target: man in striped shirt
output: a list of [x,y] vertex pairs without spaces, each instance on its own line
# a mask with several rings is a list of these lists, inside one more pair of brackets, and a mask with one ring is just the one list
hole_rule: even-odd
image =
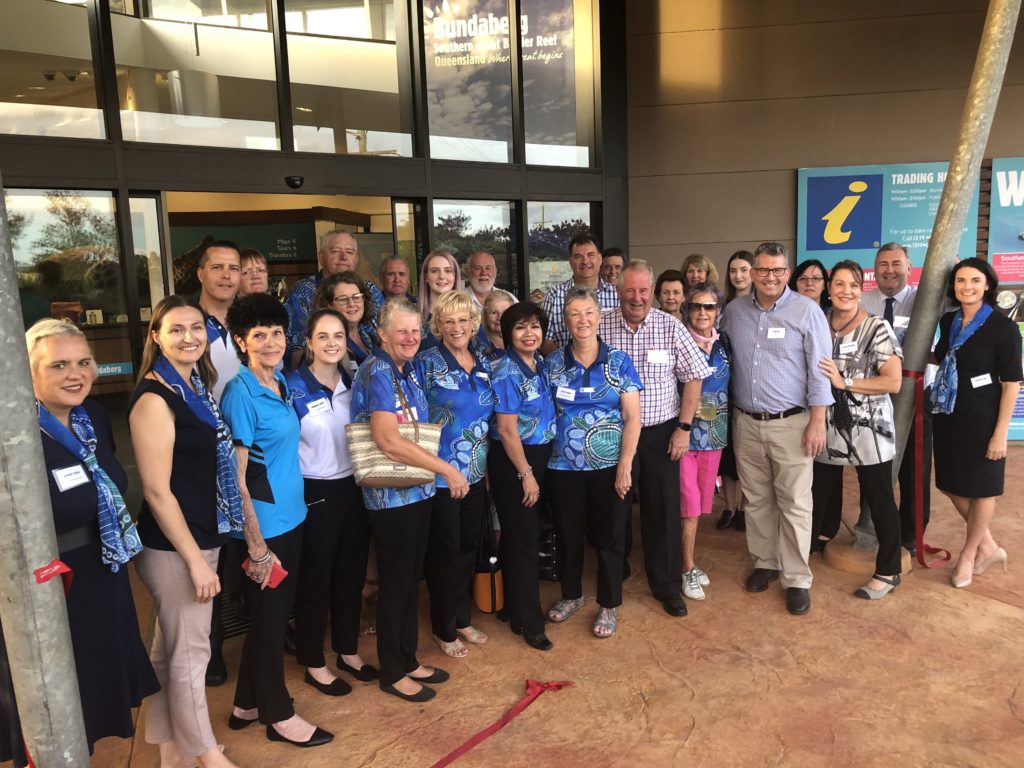
[[753,271],[754,294],[734,300],[722,317],[721,329],[732,342],[733,435],[738,473],[746,499],[746,536],[754,568],[745,585],[748,592],[762,592],[781,575],[788,611],[798,615],[809,611],[812,576],[808,563],[811,534],[813,459],[825,446],[825,409],[834,402],[830,383],[818,368],[821,359],[832,356],[832,341],[827,322],[818,304],[786,287],[790,272],[788,254],[783,244],[767,242],[756,247]]
[[[647,579],[653,595],[662,602],[665,611],[674,616],[684,616],[687,612],[681,593],[682,570],[679,459],[689,448],[691,423],[699,405],[702,380],[713,373],[705,358],[680,321],[666,313],[652,308],[655,280],[652,268],[643,260],[632,260],[626,264],[618,278],[619,306],[602,316],[599,332],[601,340],[630,354],[644,386],[641,396],[641,434],[633,467],[633,486],[640,494],[641,529]],[[679,384],[683,384],[683,396],[679,396]]]

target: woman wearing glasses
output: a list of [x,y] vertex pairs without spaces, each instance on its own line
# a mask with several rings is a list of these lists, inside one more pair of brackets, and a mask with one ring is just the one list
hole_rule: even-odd
[[823,264],[816,259],[802,261],[793,272],[789,282],[789,287],[819,304],[824,312],[832,306],[829,298],[828,283],[829,275]]
[[341,315],[345,323],[350,375],[365,360],[371,348],[378,345],[377,336],[372,323],[377,311],[366,283],[354,271],[344,271],[333,275],[321,282],[313,303],[314,309],[332,309]]
[[240,250],[241,264],[241,270],[237,298],[241,298],[247,295],[257,293],[265,293],[269,290],[268,277],[268,270],[266,257],[258,250],[251,248],[244,248]]
[[469,653],[462,641],[482,645],[489,638],[470,624],[470,586],[485,515],[488,511],[484,479],[487,463],[489,423],[494,411],[495,397],[491,384],[491,363],[469,347],[480,326],[480,314],[467,293],[451,291],[440,296],[435,305],[431,320],[431,332],[441,341],[438,345],[418,352],[413,366],[423,389],[429,406],[430,422],[443,425],[438,457],[457,469],[469,485],[469,491],[461,498],[453,496],[444,477],[437,477],[437,492],[433,499],[425,563],[425,574],[430,597],[430,614],[434,640],[445,654],[457,659]]

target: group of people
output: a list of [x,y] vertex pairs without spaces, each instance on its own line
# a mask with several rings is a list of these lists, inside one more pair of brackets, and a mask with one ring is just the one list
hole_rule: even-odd
[[[284,305],[266,293],[266,263],[224,240],[207,244],[199,259],[200,296],[168,296],[154,310],[128,418],[144,499],[136,515],[122,501],[127,478],[117,459],[108,417],[88,396],[97,367],[82,331],[66,321],[42,320],[26,334],[61,558],[76,571],[68,608],[88,740],[132,734],[130,709],[147,697],[146,740],[159,745],[162,766],[233,766],[218,748],[206,705],[205,678],[219,650],[213,606],[225,579],[222,549],[237,547],[244,558],[245,594],[251,625],[242,649],[229,728],[263,724],[268,738],[306,748],[328,743],[333,734],[298,715],[285,682],[284,649],[289,617],[294,612],[296,657],[306,683],[325,696],[347,695],[352,688],[335,670],[409,702],[428,702],[450,675],[417,660],[419,581],[426,577],[432,638],[446,655],[459,659],[490,638],[472,624],[470,580],[492,508],[496,510],[509,627],[533,649],[553,648],[544,625],[567,621],[584,606],[583,561],[588,543],[597,555],[595,638],[609,638],[618,629],[637,501],[647,586],[669,616],[686,616],[685,597],[704,600],[711,578],[696,562],[698,521],[710,512],[720,474],[727,504],[716,527],[745,530],[751,563],[745,589],[760,593],[779,579],[791,614],[810,610],[811,556],[837,535],[842,513],[842,467],[854,465],[879,543],[875,575],[855,594],[879,600],[900,584],[900,546],[912,542],[890,480],[896,440],[890,397],[902,380],[900,341],[914,303],[905,248],[883,245],[874,268],[879,290],[863,294],[864,272],[855,262],[792,267],[784,245],[768,242],[729,258],[723,296],[712,261],[697,253],[656,277],[651,267],[580,232],[569,244],[570,277],[535,304],[495,288],[494,257],[476,252],[467,261],[468,288],[451,253],[436,250],[423,261],[418,299],[411,296],[408,265],[394,257],[380,265],[380,287],[357,276],[358,241],[337,229],[321,238],[318,273],[295,284]],[[998,279],[986,262],[969,258],[956,264],[948,280],[952,311],[939,322],[933,404],[936,484],[967,522],[967,535],[951,579],[956,588],[1008,557],[989,532],[996,496],[1001,495],[1009,420],[1021,377],[1021,337],[1012,323],[992,308]],[[398,475],[415,467],[433,479],[414,485],[357,486],[348,425],[369,424],[373,442]],[[549,510],[560,544],[561,596],[544,610],[539,590],[538,534],[544,508]],[[25,764],[6,655],[0,661],[0,757]],[[360,611],[371,547],[378,575],[375,667],[359,654]],[[155,604],[158,630],[149,659],[142,645],[125,566],[132,559]],[[426,450],[404,426],[417,421],[441,425],[439,450]],[[329,625],[334,670],[323,655]]]

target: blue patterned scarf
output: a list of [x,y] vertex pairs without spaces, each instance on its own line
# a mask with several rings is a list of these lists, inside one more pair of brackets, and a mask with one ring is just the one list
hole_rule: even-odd
[[117,486],[99,464],[96,454],[97,438],[89,416],[83,406],[75,406],[70,413],[70,430],[46,409],[42,404],[37,402],[39,424],[41,429],[87,467],[97,491],[99,528],[102,560],[115,573],[133,557],[141,552],[142,544],[133,521]]
[[962,328],[963,310],[959,309],[954,313],[949,332],[949,348],[939,366],[932,392],[932,413],[952,414],[956,404],[958,384],[958,372],[956,358],[956,353],[993,312],[992,306],[983,303],[969,324]]
[[205,387],[198,373],[193,369],[190,376],[191,388],[165,357],[160,356],[154,364],[154,371],[162,377],[169,387],[180,395],[193,414],[203,423],[215,430],[217,439],[217,513],[218,533],[240,532],[243,527],[242,501],[238,488],[237,457],[229,428],[223,420],[212,394]]

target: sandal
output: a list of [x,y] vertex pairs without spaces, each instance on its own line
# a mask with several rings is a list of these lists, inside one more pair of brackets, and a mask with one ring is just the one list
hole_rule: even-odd
[[463,628],[457,628],[456,631],[459,636],[467,642],[474,644],[481,645],[487,642],[488,636],[483,632],[470,625]]
[[582,607],[584,600],[583,597],[575,599],[562,599],[549,609],[547,613],[549,620],[555,623],[560,623],[566,620]]
[[444,653],[450,657],[455,658],[463,658],[467,656],[469,652],[458,637],[452,642],[442,640],[437,635],[433,635],[434,640],[442,651]]
[[606,608],[602,607],[599,611],[593,625],[593,635],[601,640],[609,637],[616,631],[617,625],[617,608]]

